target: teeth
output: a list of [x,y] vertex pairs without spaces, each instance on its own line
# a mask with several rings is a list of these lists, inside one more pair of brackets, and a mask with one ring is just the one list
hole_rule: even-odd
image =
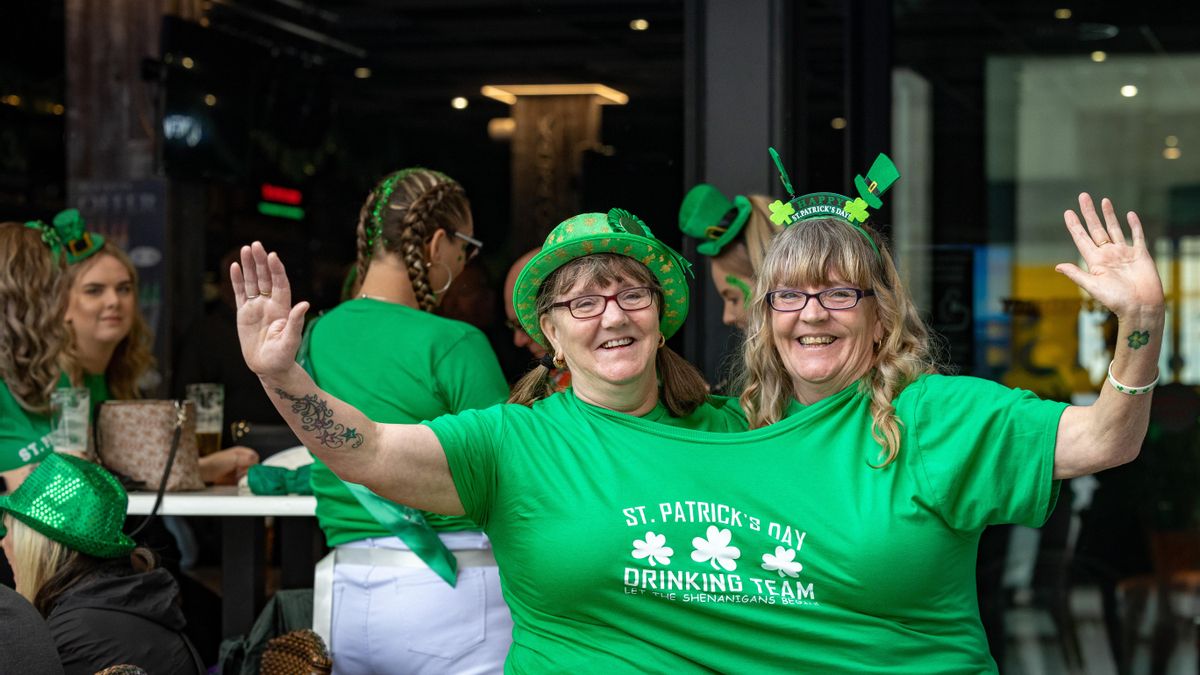
[[611,348],[629,345],[633,342],[633,338],[622,338],[607,341],[600,346],[603,348]]
[[800,343],[805,345],[831,344],[835,338],[828,336],[805,336],[800,338]]

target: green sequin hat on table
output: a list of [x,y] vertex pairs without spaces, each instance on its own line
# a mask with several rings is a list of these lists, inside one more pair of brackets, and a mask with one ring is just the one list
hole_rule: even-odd
[[549,346],[541,330],[536,307],[537,294],[543,283],[553,272],[574,259],[593,254],[608,253],[623,255],[637,260],[647,267],[659,281],[663,291],[660,330],[668,339],[680,328],[688,312],[689,300],[686,276],[691,274],[691,264],[678,253],[654,237],[648,226],[634,215],[622,209],[613,209],[606,213],[584,213],[563,221],[551,231],[542,248],[522,269],[515,284],[513,303],[516,316],[528,335],[543,346]]
[[861,174],[855,177],[854,182],[860,196],[854,199],[837,193],[819,192],[796,196],[781,160],[774,148],[768,149],[780,173],[780,180],[792,198],[785,204],[779,199],[769,205],[771,222],[786,227],[802,221],[823,218],[834,218],[846,222],[863,236],[878,255],[879,248],[861,224],[868,219],[868,207],[877,209],[883,206],[879,196],[888,190],[901,176],[890,158],[880,153],[873,163],[865,179]]
[[85,222],[77,209],[67,209],[57,214],[50,225],[41,221],[30,221],[25,223],[26,227],[39,230],[43,241],[56,257],[61,253],[65,256],[66,262],[71,265],[81,262],[100,250],[105,241],[103,236],[87,231]]
[[[114,476],[98,465],[69,455],[51,452],[13,493],[0,497],[0,513],[6,512],[45,536],[69,548],[99,558],[116,558],[131,552],[136,545],[122,530],[126,514],[128,500],[126,492]],[[0,526],[0,536],[6,534]]]
[[705,256],[717,256],[725,246],[740,234],[752,211],[752,203],[745,196],[737,195],[731,200],[710,184],[698,184],[687,193],[681,205],[679,215],[679,227],[684,234],[701,241],[696,251]]

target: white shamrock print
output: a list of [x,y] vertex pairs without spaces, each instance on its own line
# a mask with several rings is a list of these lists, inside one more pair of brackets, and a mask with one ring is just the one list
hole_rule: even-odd
[[707,529],[706,538],[696,537],[692,542],[695,549],[691,555],[692,559],[697,562],[709,562],[716,570],[719,566],[727,571],[733,571],[736,567],[736,560],[740,557],[741,553],[740,549],[729,545],[732,536],[729,529],[722,529],[710,525]]
[[803,568],[802,564],[794,560],[797,551],[781,546],[777,546],[774,555],[764,553],[762,557],[763,561],[762,568],[768,571],[777,571],[780,577],[786,575],[793,578],[798,576],[798,574]]
[[644,540],[637,540],[633,542],[634,549],[631,554],[637,559],[647,559],[651,567],[661,564],[665,566],[670,565],[670,559],[674,552],[673,548],[664,545],[666,541],[665,535],[656,534],[648,530]]

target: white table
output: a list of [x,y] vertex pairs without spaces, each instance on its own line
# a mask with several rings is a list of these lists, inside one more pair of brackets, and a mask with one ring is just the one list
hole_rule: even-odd
[[[227,638],[247,634],[265,602],[265,576],[266,556],[263,516],[277,516],[282,553],[281,588],[312,587],[315,562],[320,557],[314,546],[316,500],[312,495],[263,496],[240,492],[236,486],[212,486],[200,491],[166,493],[157,514],[176,516],[204,516],[221,518],[222,544],[222,635]],[[130,492],[128,515],[146,515],[151,512],[157,494],[152,492]]]

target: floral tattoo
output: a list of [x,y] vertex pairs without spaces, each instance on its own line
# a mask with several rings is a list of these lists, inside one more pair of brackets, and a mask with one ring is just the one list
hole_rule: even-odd
[[1127,339],[1129,348],[1135,350],[1148,344],[1150,335],[1148,331],[1135,331],[1129,335]]
[[300,416],[303,430],[314,433],[322,446],[333,449],[338,449],[348,444],[350,448],[359,448],[365,439],[356,429],[347,427],[333,420],[333,413],[325,401],[312,394],[301,397],[294,396],[280,388],[276,388],[275,393],[282,399],[292,401],[292,412]]

